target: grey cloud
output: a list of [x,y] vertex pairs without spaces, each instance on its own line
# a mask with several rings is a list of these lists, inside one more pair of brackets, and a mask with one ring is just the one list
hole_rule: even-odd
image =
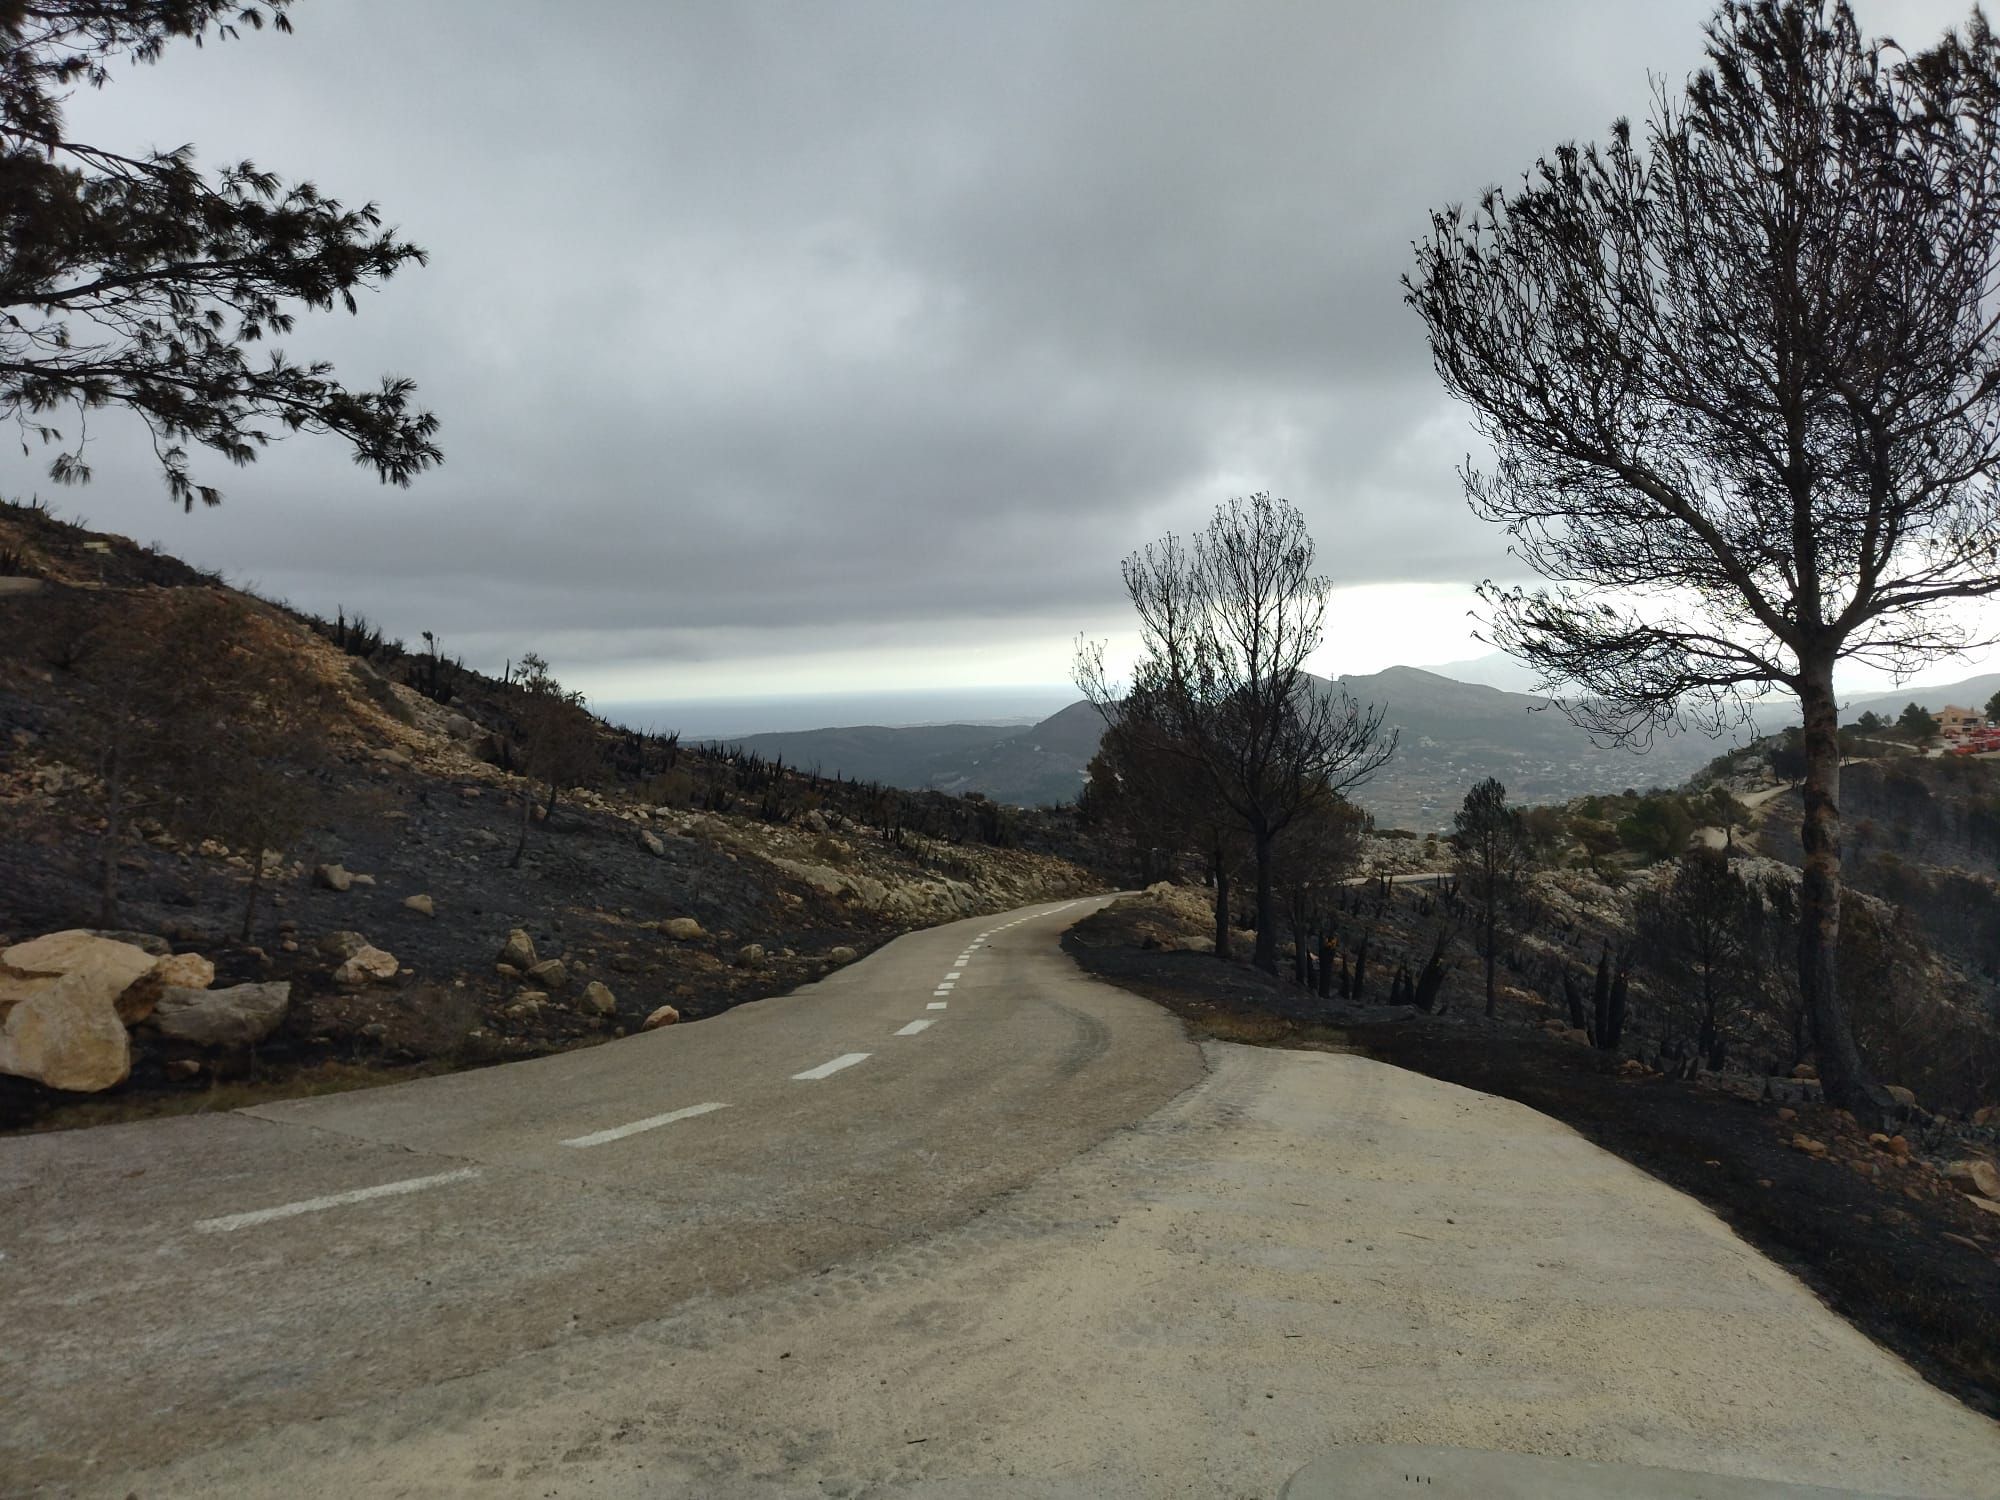
[[[332,356],[350,381],[405,371],[443,418],[447,465],[407,494],[380,491],[330,446],[297,439],[245,472],[209,463],[230,497],[222,514],[185,520],[169,510],[129,428],[101,420],[96,482],[74,508],[320,609],[359,604],[407,636],[427,627],[503,650],[559,634],[577,667],[636,655],[831,649],[846,640],[940,639],[1098,621],[1117,605],[1116,560],[1166,525],[1198,525],[1226,484],[1267,485],[1301,503],[1341,581],[1470,581],[1507,568],[1503,540],[1466,514],[1453,471],[1472,437],[1441,397],[1397,283],[1429,210],[1521,172],[1540,151],[1645,108],[1648,70],[1676,78],[1696,62],[1706,3],[1074,4],[593,5],[318,2],[297,8],[298,35],[176,53],[75,102],[77,127],[118,144],[196,142],[209,162],[245,155],[352,199],[371,197],[435,258],[364,305],[362,317],[311,319],[291,342]],[[1954,3],[1863,4],[1863,21],[1920,38],[1957,18]],[[34,468],[16,462],[12,487],[36,488]]]

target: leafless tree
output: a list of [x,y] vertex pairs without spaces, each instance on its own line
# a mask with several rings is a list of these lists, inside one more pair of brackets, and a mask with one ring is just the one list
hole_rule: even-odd
[[1276,973],[1278,929],[1273,873],[1274,841],[1294,820],[1329,793],[1342,793],[1362,783],[1392,755],[1396,736],[1384,732],[1380,708],[1359,706],[1341,690],[1313,681],[1304,664],[1321,643],[1329,580],[1313,572],[1314,546],[1300,512],[1287,501],[1260,493],[1226,502],[1190,544],[1171,534],[1126,558],[1121,572],[1140,624],[1141,658],[1129,695],[1107,681],[1101,643],[1083,645],[1077,661],[1077,683],[1113,726],[1142,714],[1161,743],[1197,770],[1242,828],[1250,844],[1255,873],[1256,965]]
[[1437,213],[1406,286],[1446,386],[1469,405],[1495,456],[1463,476],[1475,511],[1506,526],[1516,554],[1547,581],[1533,591],[1486,586],[1494,640],[1532,665],[1578,723],[1635,742],[1678,722],[1719,730],[1768,684],[1790,688],[1802,706],[1806,765],[1800,975],[1829,1096],[1840,1103],[1882,1105],[1856,1046],[1837,982],[1840,869],[1836,663],[1855,659],[1905,672],[1971,643],[1951,604],[2000,592],[2000,321],[2000,46],[1980,15],[1920,56],[1862,38],[1847,4],[1828,0],[1731,0],[1708,25],[1708,62],[1678,98],[1662,85],[1644,128],[1618,122],[1606,147],[1561,146],[1516,188]]

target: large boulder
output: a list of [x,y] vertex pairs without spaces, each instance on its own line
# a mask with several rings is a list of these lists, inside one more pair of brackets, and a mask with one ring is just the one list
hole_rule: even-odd
[[524,973],[532,969],[537,961],[537,957],[533,942],[525,930],[517,928],[510,931],[497,958],[498,963],[507,964]]
[[761,944],[751,943],[740,947],[735,958],[737,966],[747,969],[761,968],[766,962],[766,950]]
[[841,945],[830,949],[827,956],[830,962],[839,965],[851,964],[856,961],[857,953],[855,949],[849,946]]
[[349,988],[358,988],[370,984],[394,979],[399,971],[399,962],[391,953],[373,946],[365,946],[354,952],[333,972],[334,984]]
[[117,1085],[130,1074],[130,1038],[100,975],[85,970],[54,977],[47,985],[13,1005],[0,1025],[0,1072],[28,1078],[56,1089],[75,1092],[97,1092]]
[[664,856],[665,846],[660,838],[649,830],[642,828],[637,830],[637,844],[644,852],[656,858]]
[[208,1047],[252,1046],[268,1037],[284,1019],[290,1000],[290,982],[279,981],[238,985],[216,990],[169,988],[161,994],[151,1021],[163,1036]]
[[162,960],[139,946],[78,928],[44,935],[0,951],[0,1015],[48,990],[56,978],[71,979],[111,1007],[125,992],[140,982]]
[[535,983],[546,990],[557,991],[565,988],[569,981],[567,966],[561,958],[550,958],[534,964],[528,971],[528,977]]
[[213,983],[215,972],[213,963],[202,955],[190,953],[163,957],[157,960],[151,970],[123,992],[116,1001],[116,1009],[121,1019],[129,1026],[146,1019],[153,1011],[162,992],[169,987],[199,990],[206,989]]
[[351,889],[355,881],[355,876],[338,863],[318,866],[315,872],[315,882],[321,887],[339,893],[345,893]]
[[698,941],[706,935],[697,919],[689,917],[675,917],[664,921],[661,925],[662,933],[669,938],[678,941]]
[[1966,1158],[1951,1163],[1943,1169],[1943,1175],[1952,1186],[1969,1195],[1984,1197],[1990,1200],[2000,1200],[2000,1170],[1992,1162],[1978,1158]]
[[647,1031],[678,1023],[681,1013],[671,1004],[659,1006],[648,1015],[642,1024],[641,1030]]
[[612,991],[600,981],[592,980],[584,988],[580,998],[583,1008],[599,1016],[608,1017],[616,1015],[616,1001]]

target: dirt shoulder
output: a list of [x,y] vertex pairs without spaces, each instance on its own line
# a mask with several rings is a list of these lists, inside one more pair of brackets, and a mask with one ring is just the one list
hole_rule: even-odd
[[[1156,903],[1130,899],[1082,921],[1065,938],[1065,947],[1086,971],[1164,1005],[1202,1036],[1281,1048],[1355,1053],[1529,1106],[1709,1207],[1744,1239],[1797,1275],[1838,1314],[1976,1411],[2000,1417],[2000,1225],[1952,1189],[1918,1151],[1906,1157],[1874,1144],[1841,1112],[1810,1104],[1786,1111],[1720,1089],[1621,1069],[1618,1059],[1525,1025],[1488,1022],[1463,1012],[1429,1017],[1384,1006],[1343,1007],[1241,965],[1159,944],[1177,916]],[[1794,1147],[1795,1135],[1824,1146],[1822,1153]]]

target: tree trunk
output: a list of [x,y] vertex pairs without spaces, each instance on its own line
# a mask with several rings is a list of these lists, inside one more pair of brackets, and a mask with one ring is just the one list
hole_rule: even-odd
[[116,730],[105,777],[105,825],[102,838],[98,924],[104,928],[115,928],[117,924],[118,890],[118,865],[123,835],[123,764],[122,729]]
[[264,864],[262,847],[261,842],[251,855],[251,875],[242,922],[241,939],[246,945],[251,941],[256,903],[260,890]]
[[1483,917],[1484,959],[1485,1016],[1492,1019],[1496,1014],[1496,990],[1495,969],[1497,953],[1496,921],[1494,893],[1490,881]]
[[1801,840],[1804,852],[1800,899],[1799,964],[1801,994],[1819,1056],[1819,1071],[1827,1101],[1854,1110],[1871,1103],[1872,1082],[1858,1050],[1838,987],[1839,906],[1841,885],[1838,714],[1829,665],[1807,671],[1800,686],[1805,762]]
[[1277,936],[1273,884],[1273,835],[1267,832],[1256,835],[1255,842],[1256,886],[1255,899],[1256,934],[1253,962],[1256,967],[1275,976],[1278,971]]
[[1217,958],[1229,957],[1230,927],[1230,884],[1224,852],[1218,848],[1215,855],[1214,936],[1214,948]]

